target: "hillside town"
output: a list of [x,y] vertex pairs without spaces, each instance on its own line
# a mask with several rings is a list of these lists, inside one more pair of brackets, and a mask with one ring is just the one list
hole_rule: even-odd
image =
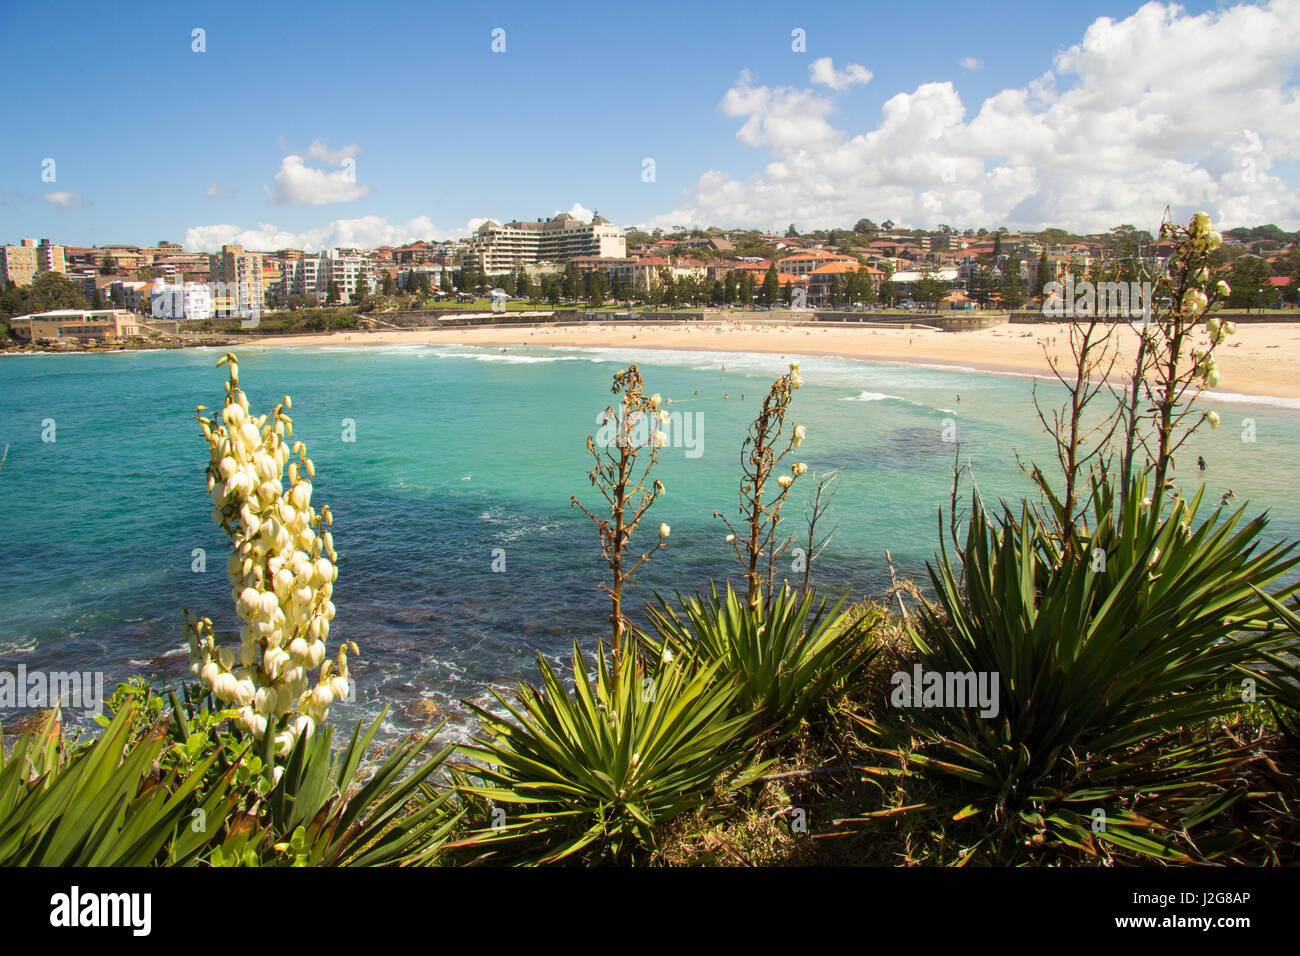
[[[403,309],[475,307],[484,296],[554,307],[624,303],[656,307],[785,308],[862,311],[1009,311],[1044,308],[1047,285],[1068,279],[1129,282],[1168,250],[1148,232],[1123,224],[1103,234],[1077,236],[1060,229],[1026,232],[939,228],[921,231],[863,219],[850,228],[799,232],[793,223],[783,234],[735,229],[622,230],[597,213],[587,222],[564,212],[549,218],[501,223],[489,219],[464,238],[364,248],[252,250],[230,243],[214,251],[192,250],[169,240],[150,246],[123,244],[84,247],[28,238],[0,248],[0,314],[13,341],[31,343],[62,340],[111,342],[152,335],[166,336],[200,323],[333,306],[376,315]],[[1295,307],[1300,286],[1300,236],[1264,226],[1226,231],[1216,265],[1235,291],[1229,306],[1246,310]]]

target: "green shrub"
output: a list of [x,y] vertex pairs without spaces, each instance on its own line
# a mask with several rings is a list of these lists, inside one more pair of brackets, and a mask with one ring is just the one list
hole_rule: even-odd
[[656,845],[656,828],[683,813],[705,807],[716,788],[742,784],[728,776],[746,759],[753,746],[747,731],[752,715],[732,712],[738,687],[719,678],[719,664],[693,666],[680,660],[647,660],[634,644],[628,644],[616,672],[602,651],[591,683],[576,643],[572,655],[575,690],[570,694],[547,662],[539,656],[542,688],[519,684],[517,707],[496,694],[512,720],[473,706],[490,736],[463,750],[483,765],[465,768],[465,794],[500,806],[492,809],[507,812],[478,830],[469,845],[540,862],[558,861],[585,851],[586,859],[628,859]]
[[233,828],[213,857],[218,866],[243,863],[327,866],[421,865],[435,862],[444,842],[460,819],[451,803],[452,790],[434,791],[432,777],[455,747],[447,745],[420,761],[440,727],[421,737],[412,735],[402,742],[364,779],[360,776],[361,765],[387,710],[364,731],[359,722],[346,748],[336,754],[332,747],[332,727],[324,726],[311,737],[299,738],[276,780],[245,809],[244,821],[256,824]]
[[[1098,479],[1091,490],[1092,527],[1079,560],[1062,563],[1058,544],[1025,505],[1018,520],[1009,509],[993,521],[976,497],[963,554],[964,588],[946,552],[930,570],[938,606],[924,608],[916,641],[924,671],[996,674],[1001,707],[990,720],[971,708],[915,708],[896,721],[860,723],[908,750],[908,769],[944,781],[961,817],[979,817],[994,844],[1018,849],[1028,834],[1037,846],[1049,837],[1089,853],[1106,853],[1101,844],[1152,857],[1185,858],[1178,835],[1215,815],[1243,794],[1232,781],[1232,768],[1246,752],[1188,731],[1240,708],[1238,666],[1254,665],[1281,639],[1261,627],[1271,609],[1257,591],[1296,566],[1292,543],[1256,550],[1266,518],[1243,522],[1243,509],[1219,521],[1217,514],[1193,529],[1201,497],[1178,501],[1166,518],[1145,507],[1131,507],[1116,527],[1112,487]],[[1206,859],[1229,848],[1237,835],[1221,833],[1197,838],[1197,852]]]
[[707,598],[678,599],[682,615],[662,600],[647,611],[662,646],[684,661],[717,667],[720,679],[736,681],[739,688],[733,707],[735,713],[753,713],[759,730],[775,732],[778,737],[792,732],[803,718],[835,689],[850,690],[879,651],[867,641],[882,617],[874,610],[854,614],[844,610],[845,597],[830,607],[811,590],[802,596],[787,586],[774,596],[768,611],[763,603],[751,610],[728,582],[725,596],[720,598],[715,586]]
[[1240,669],[1270,693],[1271,698],[1266,702],[1278,725],[1293,746],[1300,747],[1300,660],[1296,658],[1297,642],[1300,638],[1300,616],[1269,595],[1261,595],[1277,616],[1279,623],[1295,637],[1283,652],[1265,654],[1266,666],[1250,670]]
[[214,752],[195,763],[189,775],[173,769],[157,777],[154,769],[165,747],[165,732],[144,722],[148,711],[133,700],[118,710],[97,738],[83,746],[65,744],[56,725],[20,737],[6,756],[0,739],[0,866],[145,866],[157,863],[177,865],[195,862],[205,849],[212,833],[219,831],[235,802],[232,770],[209,775],[220,755]]

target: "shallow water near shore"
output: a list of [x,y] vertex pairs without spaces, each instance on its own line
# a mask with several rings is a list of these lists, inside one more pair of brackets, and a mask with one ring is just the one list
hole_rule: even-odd
[[[390,733],[424,726],[434,703],[455,737],[467,727],[461,698],[486,702],[486,691],[532,675],[534,652],[558,661],[606,627],[596,529],[569,501],[596,502],[585,444],[610,396],[611,375],[631,361],[641,365],[648,390],[672,399],[669,411],[690,417],[691,431],[664,450],[656,475],[668,488],[638,540],[648,545],[660,521],[673,526],[669,544],[640,573],[630,595],[637,607],[655,592],[695,591],[736,572],[716,510],[735,514],[740,444],[768,386],[792,356],[692,351],[402,345],[240,348],[241,382],[259,413],[290,393],[296,429],[316,464],[315,504],[330,504],[340,559],[332,640],[356,640],[363,653],[354,668],[360,699],[332,709],[331,719],[346,725],[391,703]],[[236,624],[225,575],[226,539],[212,522],[203,476],[207,451],[193,416],[195,405],[218,406],[225,372],[214,367],[219,350],[16,356],[0,363],[0,443],[10,445],[0,476],[0,607],[0,669],[103,671],[107,686],[141,672],[168,686],[187,676],[180,611],[205,613],[230,640]],[[898,572],[925,584],[925,564],[938,546],[938,511],[948,505],[955,436],[985,499],[1023,495],[1030,487],[1014,461],[1016,451],[1047,466],[1051,448],[1034,415],[1028,378],[810,356],[800,361],[806,385],[796,393],[791,419],[809,427],[800,455],[812,473],[840,470],[831,522],[839,525],[813,579],[829,594],[862,597],[888,586],[888,548]],[[1221,429],[1199,433],[1179,457],[1184,488],[1205,480],[1207,505],[1227,490],[1271,515],[1268,538],[1300,537],[1300,505],[1293,494],[1300,471],[1300,409],[1238,397],[1205,403],[1224,417]],[[784,527],[802,533],[804,493],[792,494]],[[204,549],[206,570],[196,570],[196,549]]]

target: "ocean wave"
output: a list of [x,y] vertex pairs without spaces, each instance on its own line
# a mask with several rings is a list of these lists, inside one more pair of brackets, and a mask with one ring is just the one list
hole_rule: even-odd
[[938,411],[945,414],[956,415],[956,410],[943,408],[899,396],[883,393],[868,391],[861,391],[858,395],[846,397],[840,400],[847,401],[872,402],[877,401],[894,401],[922,408]]
[[907,401],[901,397],[883,393],[866,391],[862,391],[857,395],[843,398],[844,401],[857,401],[868,402],[886,400]]
[[1231,392],[1207,391],[1202,394],[1201,399],[1205,401],[1220,402],[1238,404],[1254,404],[1287,409],[1300,409],[1300,398],[1253,395]]

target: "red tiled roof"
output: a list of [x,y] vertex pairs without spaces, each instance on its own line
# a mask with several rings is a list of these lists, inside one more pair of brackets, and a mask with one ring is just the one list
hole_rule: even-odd
[[864,267],[855,261],[838,261],[825,264],[811,271],[810,275],[825,275],[855,273]]
[[778,264],[793,261],[800,261],[810,259],[819,259],[836,261],[851,260],[853,257],[841,254],[828,252],[824,250],[811,249],[802,251],[796,254],[788,256],[778,260]]

